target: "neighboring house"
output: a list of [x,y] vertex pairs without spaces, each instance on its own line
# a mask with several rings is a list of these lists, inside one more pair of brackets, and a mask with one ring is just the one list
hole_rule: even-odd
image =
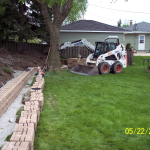
[[130,26],[121,28],[124,29],[131,31],[129,32],[125,32],[124,35],[124,39],[123,43],[126,45],[127,43],[131,43],[131,47],[132,45],[135,50],[145,51],[143,50],[148,51],[150,50],[150,23],[144,22],[142,22],[135,24],[132,25],[132,22],[130,22]]
[[68,41],[73,42],[71,41],[81,40],[79,39],[83,38],[87,39],[90,42],[95,46],[95,42],[98,41],[102,41],[109,36],[118,36],[121,44],[124,40],[124,33],[126,32],[130,32],[130,31],[109,25],[95,21],[91,20],[81,20],[77,21],[67,25],[61,27],[60,34],[60,42],[61,44]]

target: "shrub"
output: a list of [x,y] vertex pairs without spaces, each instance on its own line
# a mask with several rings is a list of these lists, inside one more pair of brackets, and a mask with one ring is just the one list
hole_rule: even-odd
[[66,57],[67,56],[64,55],[60,56],[60,59],[66,59]]
[[9,74],[11,74],[11,71],[6,67],[2,70],[5,72]]
[[126,46],[126,50],[132,51],[133,47],[132,48],[131,43],[127,43]]

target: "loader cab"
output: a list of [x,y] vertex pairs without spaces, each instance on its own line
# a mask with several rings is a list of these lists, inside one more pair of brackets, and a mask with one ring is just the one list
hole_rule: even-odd
[[106,42],[95,42],[96,47],[95,50],[94,54],[94,58],[98,58],[101,54],[104,54],[109,52],[115,49],[116,49],[117,44],[113,42],[109,42],[105,41]]

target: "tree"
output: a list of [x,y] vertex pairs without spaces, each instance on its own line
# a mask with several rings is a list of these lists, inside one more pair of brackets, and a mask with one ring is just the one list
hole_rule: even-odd
[[122,21],[121,23],[121,19],[120,19],[117,24],[118,24],[118,27],[121,27]]
[[[82,12],[84,12],[86,9],[87,0],[51,0],[47,1],[39,0],[39,2],[41,6],[42,12],[45,22],[47,28],[50,35],[51,42],[52,46],[51,45],[50,62],[50,69],[53,69],[60,68],[60,56],[59,43],[59,39],[60,29],[62,24],[66,18],[70,20],[74,20],[75,18],[79,18]],[[52,8],[53,14],[52,19],[49,15],[48,10],[48,6],[50,7]],[[47,7],[46,2],[48,5]]]
[[3,6],[3,10],[6,10],[0,13],[0,21],[1,19],[0,26],[0,31],[1,35],[0,36],[0,40],[5,39],[7,41],[9,36],[15,36],[17,32],[18,27],[18,23],[17,18],[19,16],[19,12],[18,11],[15,7],[16,7],[13,2],[9,1],[6,2],[5,0],[1,5],[2,8]]
[[[42,13],[40,3],[39,5],[38,1],[33,1],[35,0],[31,1],[30,2],[30,10],[31,10],[33,11],[28,11],[28,15],[30,24],[32,24],[32,30],[35,34],[36,32],[36,37],[42,41],[40,42],[45,42],[50,43],[50,35],[46,27]],[[50,8],[48,8],[49,15],[52,19],[52,9]]]
[[126,27],[130,25],[124,25],[126,24],[122,25],[122,27]]

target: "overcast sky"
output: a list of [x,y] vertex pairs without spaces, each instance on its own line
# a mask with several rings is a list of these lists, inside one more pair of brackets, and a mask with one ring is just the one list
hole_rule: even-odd
[[[113,0],[113,2],[111,3],[112,0],[88,0],[88,7],[86,12],[84,16],[84,19],[89,20],[93,20],[97,21],[111,25],[117,25],[117,20],[118,22],[120,18],[122,22],[122,26],[123,24],[127,24],[130,20],[132,20],[134,24],[135,22],[138,23],[143,21],[148,22],[150,23],[150,0],[128,0],[128,2],[125,2],[125,0]],[[144,12],[142,13],[138,13],[139,12]],[[137,13],[133,13],[134,12],[135,12]]]

